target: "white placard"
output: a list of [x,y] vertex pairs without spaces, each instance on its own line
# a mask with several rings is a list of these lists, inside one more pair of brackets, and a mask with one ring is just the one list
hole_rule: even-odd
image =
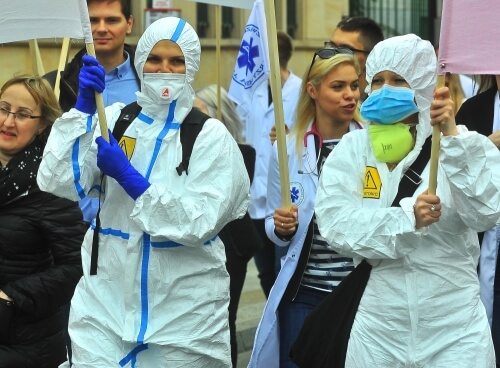
[[254,2],[254,0],[186,0],[201,3],[231,7],[248,9],[252,9]]

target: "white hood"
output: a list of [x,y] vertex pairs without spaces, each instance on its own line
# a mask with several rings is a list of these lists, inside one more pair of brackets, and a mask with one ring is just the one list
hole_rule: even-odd
[[424,40],[413,34],[408,34],[387,39],[378,43],[370,53],[367,59],[366,66],[366,74],[367,86],[365,92],[371,94],[371,83],[374,76],[381,71],[390,71],[399,75],[404,78],[415,92],[415,98],[417,106],[419,110],[419,125],[417,128],[417,133],[416,147],[421,147],[426,139],[431,133],[432,129],[430,125],[430,106],[433,99],[433,93],[435,86],[437,70],[437,64],[434,49],[430,42]]
[[186,66],[186,85],[181,95],[178,99],[175,106],[174,119],[181,123],[191,109],[195,98],[195,94],[192,85],[196,73],[199,69],[201,48],[198,36],[192,26],[182,19],[175,17],[166,17],[157,20],[148,27],[138,41],[135,57],[135,67],[141,81],[141,92],[137,92],[139,105],[143,108],[144,112],[154,118],[162,119],[167,116],[169,109],[165,107],[165,112],[158,114],[149,97],[145,92],[143,82],[143,72],[145,63],[149,54],[156,43],[162,40],[169,40],[176,43],[184,54]]

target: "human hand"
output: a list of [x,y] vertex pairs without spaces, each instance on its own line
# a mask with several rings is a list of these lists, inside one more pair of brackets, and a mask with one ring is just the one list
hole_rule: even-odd
[[102,137],[97,137],[96,142],[98,146],[97,161],[97,165],[104,174],[115,179],[127,171],[127,170],[131,165],[128,159],[116,140],[108,129],[109,139],[109,143]]
[[108,129],[110,142],[109,143],[102,137],[97,137],[96,142],[98,146],[97,161],[97,165],[102,172],[108,176],[114,178],[133,199],[135,200],[149,188],[150,184],[131,164],[129,160],[110,131]]
[[430,109],[431,125],[435,125],[439,124],[440,131],[442,132],[443,136],[454,136],[458,135],[458,131],[456,125],[454,113],[454,102],[452,101],[448,87],[442,87],[434,90],[434,99],[431,105]]
[[284,237],[288,235],[293,234],[297,230],[298,222],[298,208],[293,205],[290,209],[280,208],[275,209],[275,212],[273,216],[275,228],[275,231],[279,234]]
[[[271,142],[271,144],[275,144],[273,143],[275,142],[277,137],[276,130],[276,126],[273,126],[269,134]],[[287,125],[285,123],[285,133],[287,134],[289,133],[289,129]]]
[[441,214],[441,205],[439,197],[435,195],[429,195],[427,189],[425,192],[418,196],[416,201],[414,205],[414,213],[416,221],[416,230],[426,226],[439,221]]
[[495,144],[495,145],[499,150],[500,148],[500,130],[497,131],[487,137]]
[[90,114],[94,114],[96,110],[95,92],[102,93],[105,87],[105,71],[95,58],[89,55],[84,55],[82,59],[83,63],[79,73],[79,89],[77,99],[75,106],[76,109],[82,112]]
[[1,289],[0,292],[0,299],[3,299],[9,301],[13,301],[13,299],[12,299],[5,294]]

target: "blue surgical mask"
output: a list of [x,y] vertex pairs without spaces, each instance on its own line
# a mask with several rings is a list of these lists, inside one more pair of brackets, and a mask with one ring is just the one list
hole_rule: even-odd
[[401,121],[407,117],[419,111],[414,101],[414,92],[412,89],[405,87],[397,87],[384,84],[385,85],[381,88],[372,92],[368,98],[362,104],[360,111],[363,118],[369,121],[384,124],[393,124]]

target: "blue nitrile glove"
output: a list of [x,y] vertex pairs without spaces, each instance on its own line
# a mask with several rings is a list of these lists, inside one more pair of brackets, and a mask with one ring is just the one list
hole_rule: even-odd
[[96,142],[98,146],[97,161],[97,165],[104,174],[115,179],[129,195],[129,196],[135,200],[149,188],[150,184],[130,163],[128,159],[109,130],[108,129],[110,141],[109,143],[102,137],[97,137]]
[[98,62],[95,58],[89,55],[84,55],[82,59],[83,63],[79,73],[79,90],[75,107],[79,111],[90,114],[94,114],[96,110],[95,91],[102,93],[105,87],[105,69]]

